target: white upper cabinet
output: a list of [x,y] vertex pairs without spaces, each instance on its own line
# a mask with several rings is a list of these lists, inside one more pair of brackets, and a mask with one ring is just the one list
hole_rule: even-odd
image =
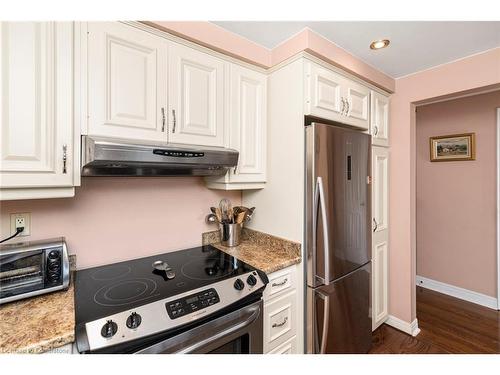
[[305,62],[306,72],[306,114],[308,114],[327,119],[342,121],[345,111],[345,103],[342,94],[342,83],[344,78],[337,73],[310,62]]
[[73,138],[73,23],[35,22],[0,22],[0,85],[1,89],[0,114],[1,120],[0,143],[0,199],[20,199],[70,196],[74,195],[73,182],[73,168],[75,157]]
[[373,146],[372,151],[372,232],[372,268],[373,272],[372,293],[372,328],[375,329],[383,323],[388,317],[388,271],[389,233],[388,218],[389,154],[388,148]]
[[345,111],[345,115],[348,119],[343,122],[366,130],[370,129],[369,128],[370,94],[370,90],[366,87],[347,78],[344,80],[343,95],[346,107]]
[[375,145],[389,147],[389,98],[378,93],[374,91],[371,91],[371,126],[372,144]]
[[237,167],[231,170],[224,177],[213,177],[207,178],[209,187],[229,190],[234,189],[256,189],[264,187],[266,179],[266,139],[267,79],[266,75],[232,63],[230,70],[230,89],[226,104],[229,109],[229,119],[227,129],[229,133],[229,142],[228,147],[239,151],[239,158]]
[[314,116],[346,124],[360,128],[367,131],[369,127],[369,104],[370,90],[366,87],[349,79],[344,76],[310,61],[305,62],[306,85],[305,100],[305,114]]
[[166,141],[167,79],[167,42],[162,38],[117,22],[93,22],[88,24],[88,134],[145,140]]
[[224,146],[224,71],[227,63],[220,59],[203,52],[172,42],[169,47],[169,87],[168,91],[169,105],[169,142],[184,144],[215,146]]

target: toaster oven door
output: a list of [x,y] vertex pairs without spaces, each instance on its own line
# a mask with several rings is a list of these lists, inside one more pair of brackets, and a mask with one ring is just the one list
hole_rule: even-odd
[[35,291],[44,288],[45,262],[45,252],[42,250],[35,250],[31,251],[11,254],[0,255],[0,299],[6,298]]

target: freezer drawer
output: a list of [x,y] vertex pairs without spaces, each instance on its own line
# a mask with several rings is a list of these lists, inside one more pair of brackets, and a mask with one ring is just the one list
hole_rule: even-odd
[[367,353],[371,347],[371,319],[369,310],[370,302],[370,294],[371,262],[326,286],[314,288],[309,287],[307,292],[309,321],[307,336],[308,343],[307,347],[309,353]]

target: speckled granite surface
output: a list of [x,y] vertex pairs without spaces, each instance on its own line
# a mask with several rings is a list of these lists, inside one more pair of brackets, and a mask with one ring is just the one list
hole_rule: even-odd
[[273,236],[246,228],[243,231],[241,244],[235,247],[227,247],[220,244],[220,240],[219,231],[215,231],[203,233],[202,240],[202,244],[211,244],[215,247],[263,271],[268,274],[287,267],[291,265],[300,263],[301,259],[300,252],[300,244],[292,241]]
[[[73,281],[71,280],[69,289],[65,291],[60,291],[9,303],[0,306],[0,353],[41,353],[74,342],[74,331],[75,321]],[[75,256],[70,256],[70,269],[75,269],[76,261]]]

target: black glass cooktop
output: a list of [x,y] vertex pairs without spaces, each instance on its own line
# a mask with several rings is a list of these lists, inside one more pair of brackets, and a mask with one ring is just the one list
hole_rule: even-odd
[[[253,267],[211,246],[207,245],[200,247],[157,255],[108,265],[76,271],[75,284],[76,324],[88,322],[172,296],[209,285],[216,282],[255,270]],[[159,261],[166,262],[171,270],[175,273],[175,277],[169,279],[164,272],[156,270],[153,264]]]

